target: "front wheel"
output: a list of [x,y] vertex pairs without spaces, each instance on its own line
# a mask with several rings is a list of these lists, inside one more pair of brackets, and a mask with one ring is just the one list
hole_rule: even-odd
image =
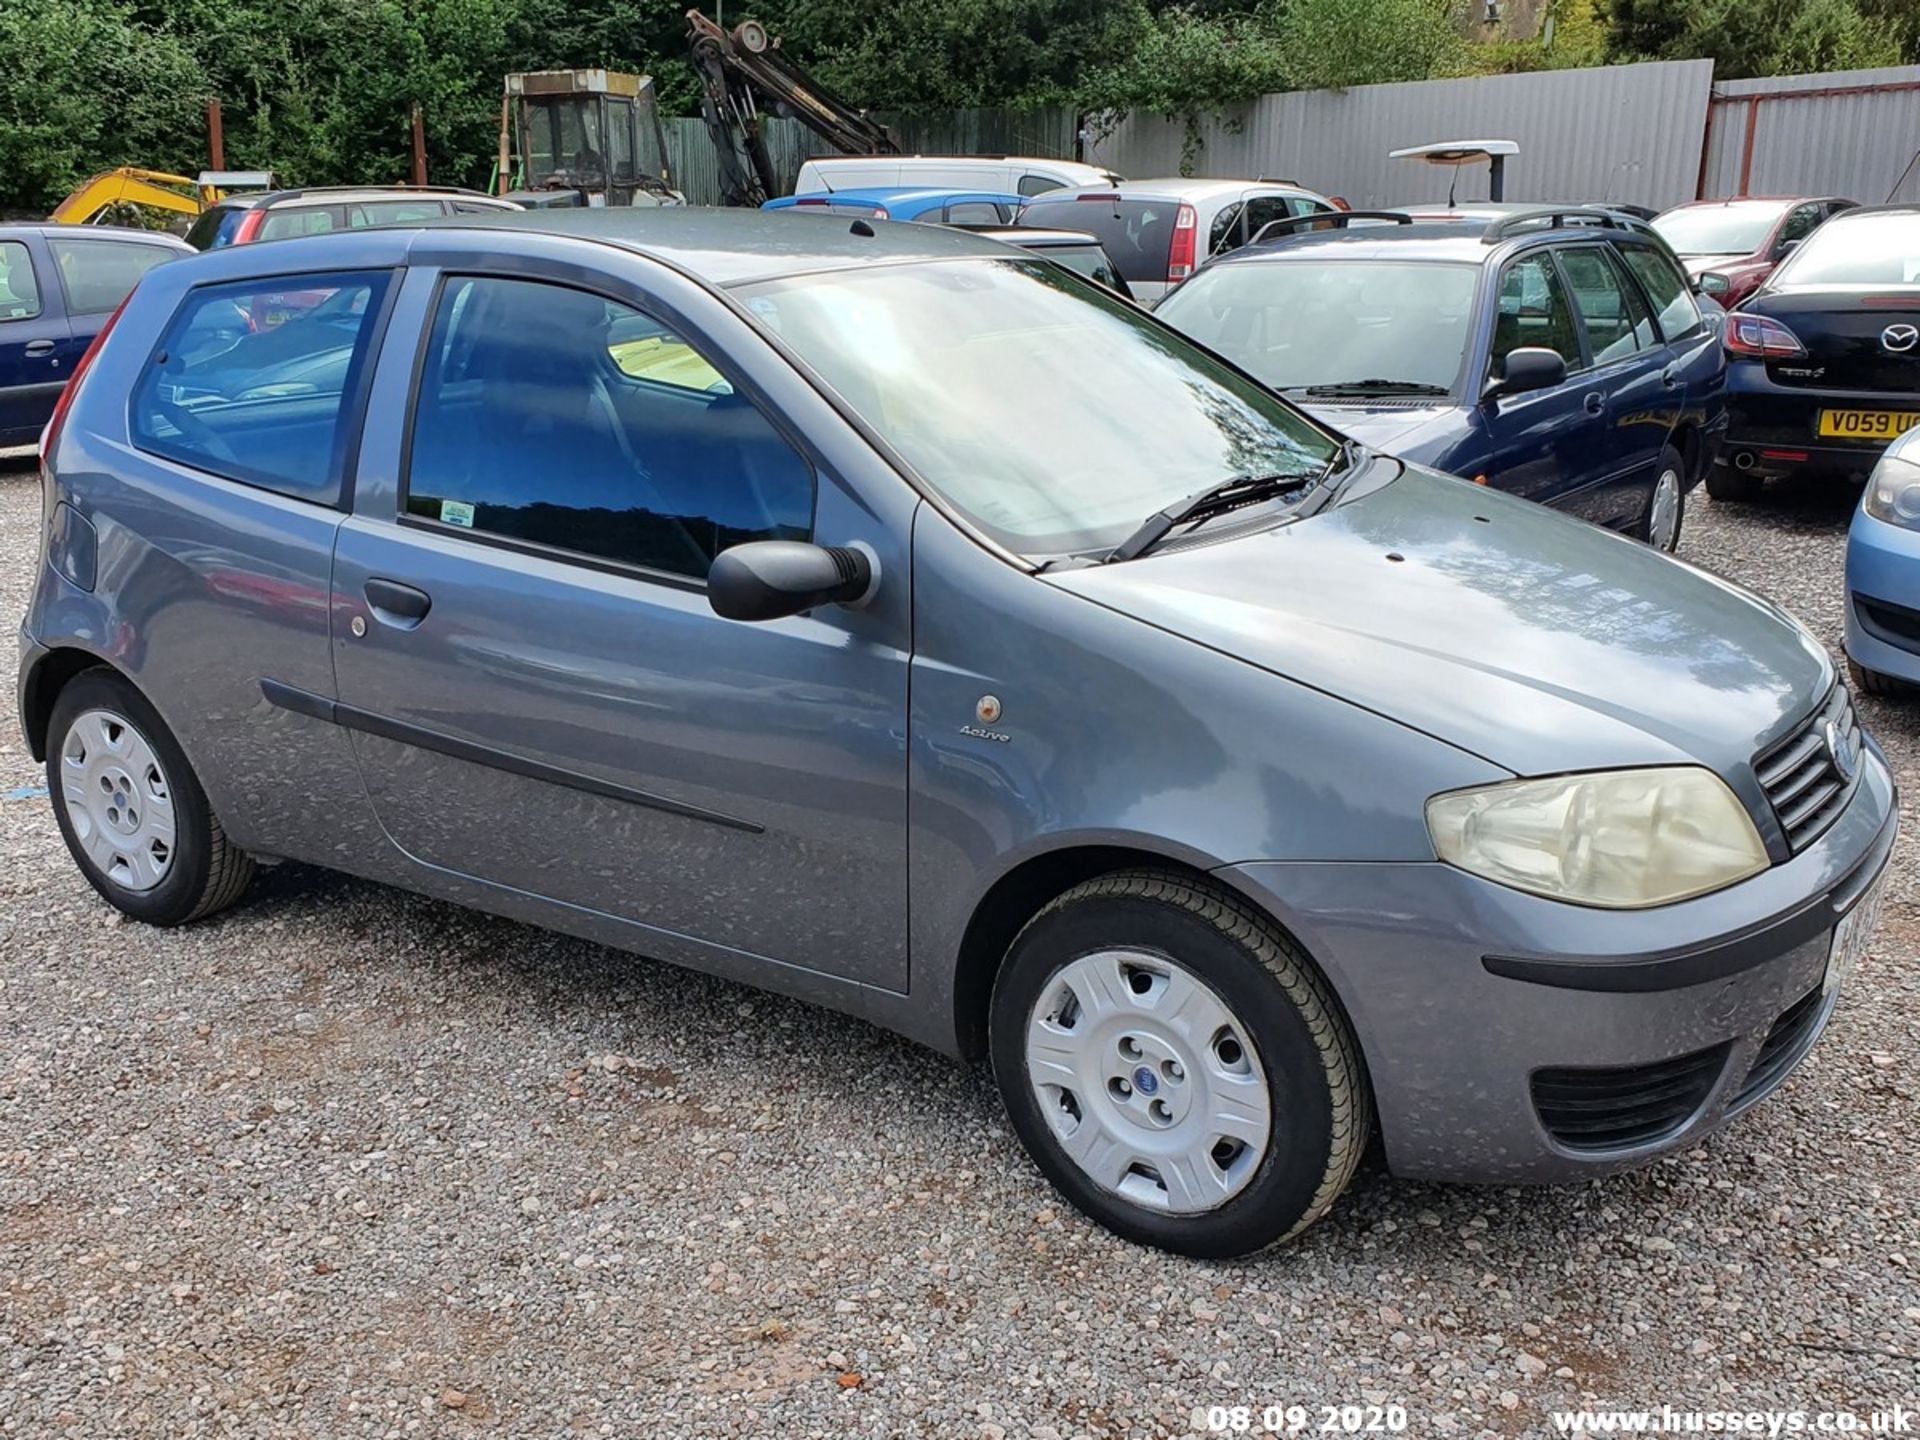
[[61,691],[51,714],[46,767],[49,791],[60,830],[83,875],[104,899],[130,917],[165,927],[199,919],[233,903],[249,883],[254,867],[250,857],[230,843],[188,761],[157,712],[127,680],[104,667],[78,675]]
[[1346,1187],[1371,1135],[1371,1101],[1358,1047],[1325,981],[1298,947],[1266,917],[1232,894],[1169,872],[1133,871],[1088,881],[1055,900],[1020,932],[997,979],[989,1018],[994,1073],[1013,1126],[1043,1172],[1080,1210],[1124,1238],[1203,1259],[1241,1256],[1292,1238],[1326,1212]]

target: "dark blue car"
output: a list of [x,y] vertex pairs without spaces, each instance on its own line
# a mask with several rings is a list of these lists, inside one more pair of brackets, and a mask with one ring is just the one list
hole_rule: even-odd
[[166,260],[195,253],[172,235],[137,230],[48,223],[0,226],[0,452],[32,447],[49,417],[69,375],[100,329],[146,271]]
[[1678,542],[1686,492],[1706,474],[1725,426],[1726,365],[1717,314],[1704,314],[1674,256],[1641,228],[1603,212],[1558,210],[1458,217],[1430,224],[1388,214],[1267,228],[1266,238],[1209,264],[1160,304],[1157,314],[1343,431],[1377,449],[1555,506],[1672,551]]

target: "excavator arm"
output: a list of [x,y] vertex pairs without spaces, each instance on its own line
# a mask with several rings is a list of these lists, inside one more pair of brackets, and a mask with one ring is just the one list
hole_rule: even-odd
[[703,82],[702,113],[719,155],[724,204],[757,207],[778,192],[780,184],[759,126],[763,113],[797,119],[846,154],[892,154],[900,151],[888,129],[840,99],[780,53],[780,41],[755,20],[745,20],[729,33],[696,9],[687,11],[693,63]]
[[205,208],[197,182],[192,178],[129,167],[125,167],[96,175],[77,188],[54,209],[49,218],[56,223],[90,224],[113,207],[122,204],[134,204],[196,216]]

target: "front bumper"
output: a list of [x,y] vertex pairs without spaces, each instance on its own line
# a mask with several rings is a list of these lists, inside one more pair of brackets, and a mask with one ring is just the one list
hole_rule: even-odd
[[[1403,1177],[1479,1183],[1561,1183],[1625,1169],[1701,1139],[1776,1087],[1812,1046],[1832,1009],[1834,996],[1820,994],[1834,925],[1870,890],[1887,863],[1897,826],[1894,783],[1881,756],[1869,741],[1852,799],[1824,835],[1793,858],[1726,890],[1676,905],[1635,912],[1591,910],[1509,890],[1442,864],[1251,863],[1220,872],[1278,916],[1322,966],[1351,1019],[1367,1063],[1390,1169]],[[1569,1142],[1557,1117],[1619,1091],[1626,1075],[1641,1075],[1664,1096],[1683,1097],[1671,1126],[1616,1143]],[[1591,1088],[1566,1088],[1575,1071],[1593,1075]]]
[[1920,533],[1876,519],[1857,508],[1850,531],[1846,561],[1847,599],[1844,643],[1847,654],[1864,669],[1920,685]]
[[1842,440],[1818,435],[1820,414],[1825,408],[1907,412],[1916,408],[1912,394],[1836,390],[1784,385],[1770,378],[1763,363],[1743,360],[1729,364],[1726,395],[1729,429],[1714,463],[1770,478],[1805,475],[1864,480],[1886,447],[1886,440]]

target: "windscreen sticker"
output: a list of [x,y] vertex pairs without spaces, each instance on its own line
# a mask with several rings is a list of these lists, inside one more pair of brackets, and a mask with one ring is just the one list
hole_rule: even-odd
[[472,528],[475,516],[475,507],[471,503],[452,500],[441,500],[440,505],[440,519],[442,523]]

